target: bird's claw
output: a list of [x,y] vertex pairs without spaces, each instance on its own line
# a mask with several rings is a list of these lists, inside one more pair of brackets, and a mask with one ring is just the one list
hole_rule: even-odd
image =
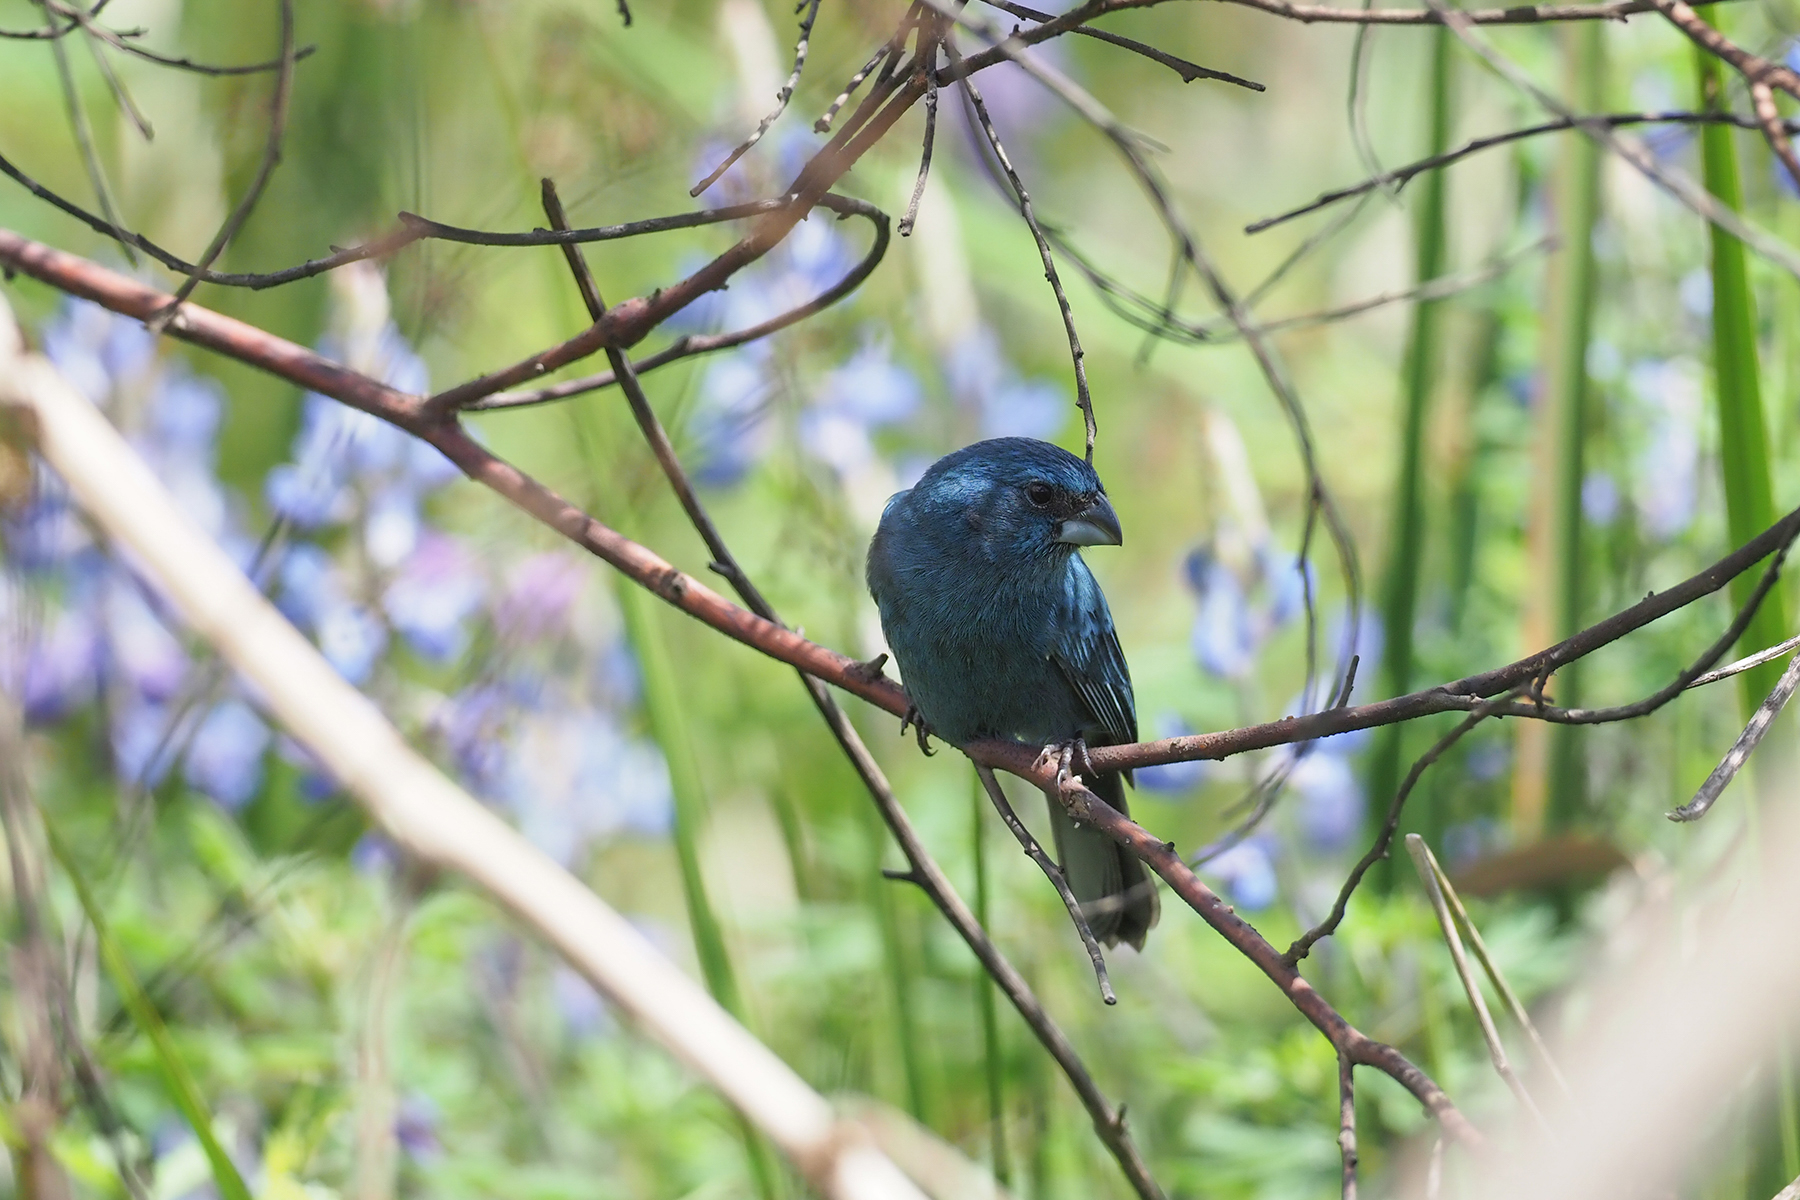
[[1078,760],[1084,771],[1092,772],[1092,766],[1084,739],[1078,737],[1066,743],[1045,745],[1034,765],[1034,770],[1041,770],[1052,765],[1056,767],[1054,783],[1058,793],[1066,802],[1087,789],[1081,775],[1074,772]]
[[929,743],[932,731],[917,706],[910,704],[902,718],[901,731],[903,737],[910,727],[915,733],[919,747],[927,757],[935,754]]

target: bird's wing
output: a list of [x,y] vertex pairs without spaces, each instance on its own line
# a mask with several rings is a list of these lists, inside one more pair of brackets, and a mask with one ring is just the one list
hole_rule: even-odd
[[1079,557],[1072,561],[1068,603],[1062,616],[1051,656],[1104,735],[1106,744],[1130,744],[1138,740],[1134,698],[1128,665],[1119,642],[1104,595]]

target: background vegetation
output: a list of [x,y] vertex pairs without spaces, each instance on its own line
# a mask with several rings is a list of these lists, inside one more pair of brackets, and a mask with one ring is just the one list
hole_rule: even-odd
[[[815,1086],[901,1107],[1031,1198],[1127,1194],[1060,1077],[921,894],[880,874],[900,859],[787,669],[676,617],[464,482],[436,452],[347,409],[20,280],[3,290],[36,341],[135,440],[187,506],[409,736],[694,970]],[[163,1045],[187,1065],[220,1142],[256,1196],[784,1196],[800,1189],[712,1095],[615,1021],[589,987],[467,889],[412,871],[178,625],[41,472],[7,509],[0,665],[27,718],[30,786],[66,854],[40,863],[94,1073],[71,1080],[52,1144],[78,1195],[125,1195],[121,1159],[163,1200],[230,1188],[179,1110]],[[1753,256],[1737,284],[1700,223],[1641,176],[1566,134],[1527,140],[1367,201],[1256,303],[1261,318],[1318,312],[1450,276],[1448,299],[1394,303],[1277,335],[1369,579],[1359,700],[1503,663],[1691,573],[1800,500],[1800,287]],[[398,208],[481,229],[541,225],[536,180],[555,177],[577,226],[670,211],[766,110],[787,69],[795,14],[750,0],[637,4],[630,27],[594,0],[311,0],[281,172],[221,266],[270,270],[383,230]],[[960,106],[945,94],[933,177],[917,226],[851,300],[777,338],[656,372],[645,383],[750,574],[808,637],[868,658],[880,648],[860,561],[883,501],[947,449],[1002,432],[1081,442],[1062,331],[1029,234],[984,170]],[[1095,461],[1125,524],[1126,547],[1087,556],[1112,600],[1147,736],[1230,727],[1301,710],[1306,650],[1297,572],[1308,487],[1288,427],[1242,346],[1156,344],[1072,278],[1100,428]],[[1334,1054],[1245,960],[1174,903],[1144,953],[1114,959],[1119,1006],[1105,1009],[1058,900],[996,824],[960,756],[921,757],[884,715],[852,710],[926,840],[1131,1117],[1155,1175],[1173,1195],[1305,1198],[1337,1190]],[[1633,954],[1631,913],[1672,896],[1701,907],[1728,894],[1759,789],[1742,784],[1704,826],[1668,824],[1767,688],[1698,691],[1642,722],[1578,731],[1490,722],[1427,774],[1409,817],[1471,893],[1476,923],[1547,1029],[1572,1040],[1595,1018],[1575,968]],[[1540,116],[1439,30],[1300,26],[1227,5],[1168,5],[1109,18],[1107,27],[1268,85],[1263,94],[1179,77],[1095,40],[1062,38],[1045,53],[1156,142],[1176,200],[1242,291],[1334,219],[1329,211],[1251,236],[1242,227],[1369,173]],[[256,169],[266,125],[268,77],[207,78],[108,56],[156,136],[141,136],[86,49],[68,43],[73,101],[44,43],[0,40],[0,153],[62,193],[94,201],[75,131],[87,124],[117,212],[164,245],[202,246]],[[265,292],[209,291],[204,302],[416,391],[492,369],[587,324],[559,254],[422,243],[391,262]],[[1133,815],[1186,850],[1232,830],[1255,783],[1286,765],[1293,776],[1267,822],[1202,870],[1278,946],[1322,916],[1403,770],[1434,732],[1332,738],[1295,764],[1278,752],[1139,772]],[[1308,964],[1343,1013],[1422,1063],[1476,1120],[1510,1110],[1411,868],[1399,858]],[[1110,273],[1154,294],[1166,271],[1162,234],[1098,137],[1018,70],[996,67],[981,85],[1042,217]],[[475,420],[488,444],[695,575],[707,560],[613,392]],[[1587,112],[1700,107],[1693,47],[1654,15],[1603,27],[1496,29],[1495,45]],[[713,203],[774,193],[822,139],[807,127],[899,15],[895,4],[826,2],[791,114],[708,195]],[[1787,1066],[1774,1063],[1717,1122],[1719,1153],[1695,1195],[1765,1197],[1800,1173],[1800,1125]],[[683,332],[736,327],[820,290],[863,253],[866,234],[819,211],[764,263],[680,317]],[[212,0],[116,0],[106,19],[201,60],[266,60],[277,44],[275,8]],[[1658,128],[1645,136],[1660,161],[1740,186],[1746,213],[1800,235],[1791,186],[1749,132]],[[1583,666],[1583,701],[1623,701],[1661,687],[1730,620],[1725,597],[1687,609]],[[1376,1191],[1417,1185],[1435,1135],[1413,1099],[1371,1072],[1361,1106],[1364,1170]],[[608,298],[643,294],[729,243],[706,229],[610,244],[589,255]],[[0,997],[0,1080],[10,1101],[34,1066],[31,964],[15,952]],[[917,114],[849,176],[843,190],[902,212],[916,169]],[[107,262],[120,251],[8,184],[0,225]],[[1732,38],[1779,60],[1800,17],[1785,0],[1719,6]],[[1351,628],[1343,576],[1322,556],[1313,571],[1330,646]],[[138,1006],[82,915],[83,886],[148,1002]],[[1762,516],[1730,512],[1727,479],[1773,480]],[[42,24],[36,4],[0,0],[0,29]]]

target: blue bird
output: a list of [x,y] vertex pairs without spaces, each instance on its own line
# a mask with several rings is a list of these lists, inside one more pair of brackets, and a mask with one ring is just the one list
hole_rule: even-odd
[[[870,547],[865,575],[911,702],[930,731],[958,746],[983,737],[1009,738],[1044,745],[1133,743],[1138,735],[1131,679],[1103,592],[1078,552],[1079,547],[1122,544],[1120,524],[1097,475],[1085,461],[1044,441],[1014,437],[979,442],[938,460],[913,487],[890,498]],[[1054,798],[1049,805],[1059,859],[1095,937],[1110,947],[1122,940],[1140,949],[1160,910],[1156,890],[1140,860],[1097,829],[1077,826]],[[1118,772],[1089,779],[1093,792],[1122,813],[1128,810]]]

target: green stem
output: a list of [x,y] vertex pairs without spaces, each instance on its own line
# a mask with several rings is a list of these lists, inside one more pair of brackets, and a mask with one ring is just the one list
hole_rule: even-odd
[[[1011,1188],[1011,1169],[1005,1134],[1004,1078],[994,981],[984,969],[977,972],[977,992],[982,1028],[992,1151],[992,1170],[1001,1187]],[[982,928],[989,929],[989,878],[985,851],[984,816],[989,802],[977,776],[973,794],[971,837],[975,879],[975,917]]]
[[[1416,303],[1404,369],[1400,457],[1390,549],[1379,600],[1385,635],[1382,665],[1382,695],[1401,695],[1411,687],[1414,664],[1414,630],[1425,527],[1423,476],[1427,415],[1435,389],[1442,309],[1438,301]],[[1446,180],[1443,171],[1426,175],[1417,227],[1417,279],[1422,285],[1443,274],[1446,251]],[[1432,33],[1429,91],[1430,154],[1441,154],[1448,146],[1451,121],[1450,30],[1440,27]],[[1403,743],[1402,725],[1391,725],[1380,731],[1370,762],[1371,821],[1379,824],[1399,784]]]
[[[675,675],[658,622],[657,602],[642,589],[622,580],[618,592],[626,633],[639,665],[651,734],[662,750],[668,766],[674,802],[674,839],[690,926],[705,983],[715,1000],[741,1022],[745,1022],[744,1008],[722,930],[708,896],[697,842],[706,817],[705,797]],[[762,1200],[774,1200],[778,1193],[776,1170],[767,1145],[739,1113],[748,1161]]]
[[[1590,138],[1579,136],[1567,139],[1556,199],[1563,235],[1563,257],[1557,295],[1552,302],[1551,373],[1544,413],[1555,438],[1548,551],[1553,578],[1550,639],[1562,639],[1579,629],[1584,606],[1582,483],[1584,479],[1590,390],[1587,367],[1596,292],[1596,267],[1592,244],[1599,213],[1601,150]],[[1570,825],[1584,809],[1586,775],[1583,732],[1575,727],[1557,727],[1550,732],[1547,817],[1551,828]],[[1596,26],[1564,30],[1577,111],[1599,111],[1604,102],[1604,31]],[[1558,672],[1555,695],[1558,703],[1570,707],[1580,702],[1580,672],[1578,663]]]
[[[1741,545],[1774,521],[1774,509],[1766,429],[1759,384],[1755,307],[1742,242],[1715,226],[1709,226],[1713,293],[1712,316],[1715,383],[1719,407],[1720,453],[1730,539]],[[1742,195],[1734,140],[1728,127],[1703,127],[1701,137],[1703,180],[1707,189],[1733,210],[1742,210]],[[1784,605],[1779,588],[1766,598],[1739,642],[1739,653],[1749,654],[1785,637]],[[1783,664],[1775,662],[1740,675],[1740,696],[1744,714],[1752,712],[1777,681]],[[1702,106],[1712,111],[1723,106],[1723,82],[1717,60],[1695,48]],[[1755,584],[1753,570],[1731,584],[1733,604],[1744,605]]]

